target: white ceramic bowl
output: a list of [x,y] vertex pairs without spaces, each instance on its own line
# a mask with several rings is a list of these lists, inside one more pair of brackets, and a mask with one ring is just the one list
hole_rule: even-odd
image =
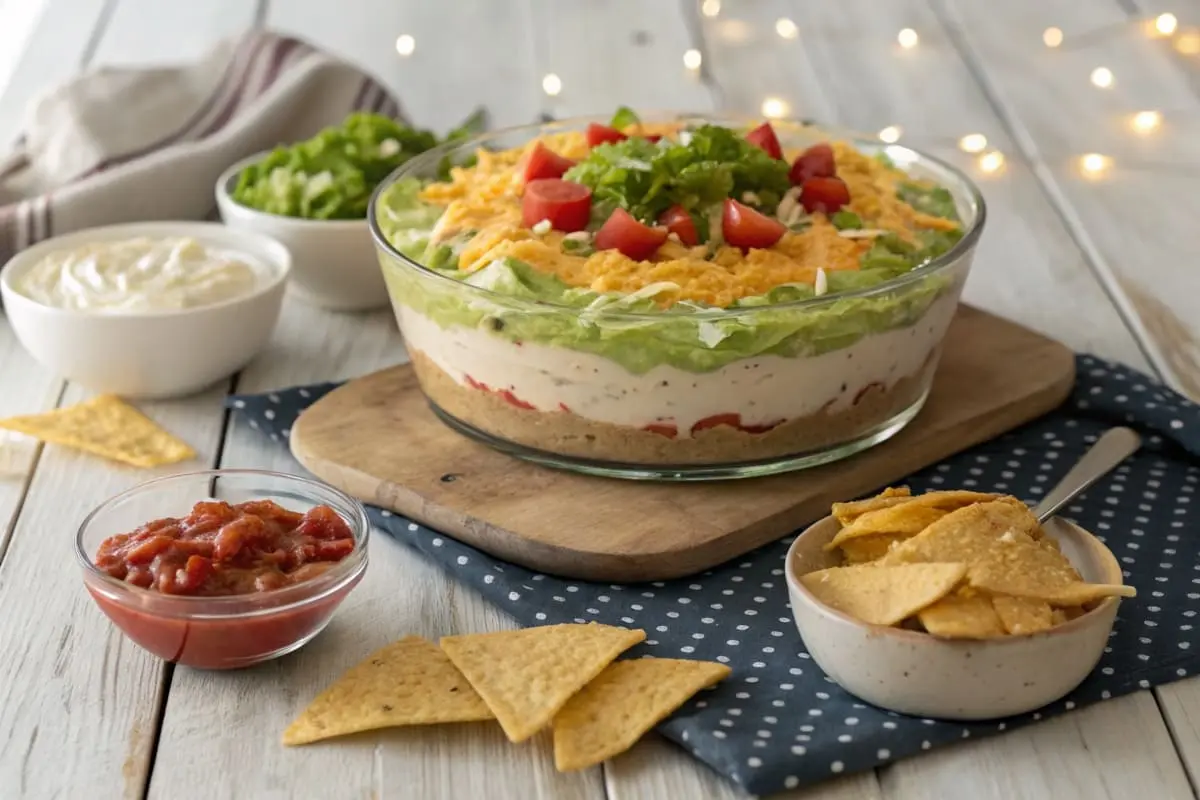
[[307,303],[335,311],[362,311],[386,307],[390,301],[366,219],[358,220],[307,220],[262,212],[237,203],[231,194],[243,169],[265,157],[268,153],[261,153],[232,165],[217,181],[215,193],[221,218],[230,227],[263,233],[282,242],[292,252],[293,262],[291,292]]
[[[243,367],[267,344],[278,319],[292,260],[283,245],[258,233],[234,230],[216,223],[184,222],[150,222],[99,227],[55,237],[18,253],[0,272],[0,293],[7,316],[19,341],[41,365],[92,390],[132,398],[157,399],[191,394],[212,385]],[[254,292],[208,306],[150,313],[96,313],[49,307],[33,300],[15,290],[21,276],[52,251],[100,242],[142,237],[192,237],[202,243],[243,255],[268,273]]]
[[[916,631],[866,624],[819,602],[799,581],[801,575],[838,564],[839,556],[823,549],[841,527],[834,517],[826,517],[798,536],[788,552],[786,575],[794,619],[810,655],[821,669],[848,692],[873,705],[909,715],[954,720],[994,719],[1033,711],[1063,697],[1081,683],[1098,663],[1114,624],[1119,598],[1108,598],[1084,615],[1044,632],[985,640],[946,640]],[[1091,534],[1066,521],[1055,519],[1044,526],[1087,582],[1123,583],[1121,568],[1112,553]]]

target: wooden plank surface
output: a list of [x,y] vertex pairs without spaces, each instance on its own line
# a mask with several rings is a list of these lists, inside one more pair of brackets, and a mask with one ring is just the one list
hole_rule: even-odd
[[[541,104],[540,75],[535,71],[533,52],[534,23],[527,1],[457,0],[453,3],[433,2],[400,3],[389,0],[357,0],[351,5],[313,0],[276,0],[270,4],[264,19],[270,27],[309,39],[368,70],[394,91],[409,117],[423,127],[443,131],[455,125],[480,104],[489,107],[495,127],[534,122]],[[395,47],[399,36],[412,36],[414,47],[410,56],[400,56]]]
[[[1194,188],[1200,143],[1195,134],[1200,117],[1193,86],[1171,57],[1168,45],[1147,35],[1117,0],[1082,4],[1069,0],[1049,0],[1035,4],[999,4],[984,0],[935,0],[949,25],[950,45],[962,50],[971,68],[983,77],[990,98],[1004,117],[1097,276],[1127,318],[1155,366],[1178,388],[1200,399],[1200,332],[1194,299],[1200,291],[1200,273],[1183,266],[1194,260]],[[1163,114],[1162,129],[1142,136],[1130,130],[1130,117],[1139,110],[1157,110]],[[1080,168],[1080,157],[1091,152],[1111,157],[1111,168],[1090,178]],[[1063,46],[1047,49],[1036,32],[1053,24],[1066,35]],[[1093,69],[1107,67],[1115,77],[1110,88],[1097,88],[1089,82]],[[1015,29],[1029,32],[1023,36],[1010,35]]]

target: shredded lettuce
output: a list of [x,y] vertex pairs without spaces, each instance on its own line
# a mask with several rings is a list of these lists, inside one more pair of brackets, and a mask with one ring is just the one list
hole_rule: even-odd
[[689,211],[701,210],[721,202],[728,196],[741,197],[748,191],[757,197],[752,205],[773,213],[783,195],[790,188],[787,163],[771,157],[731,129],[714,125],[703,125],[689,132],[686,144],[663,139],[656,143],[637,137],[593,147],[588,156],[565,174],[564,178],[587,185],[593,192],[594,218],[605,219],[617,207],[623,208],[642,221],[656,220],[667,208],[677,204]]
[[959,222],[959,217],[956,204],[952,195],[947,189],[939,186],[924,186],[912,183],[902,183],[898,189],[898,194],[901,200],[923,213]]

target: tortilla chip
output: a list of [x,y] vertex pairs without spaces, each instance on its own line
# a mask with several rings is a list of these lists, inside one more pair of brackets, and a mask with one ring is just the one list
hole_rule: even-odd
[[885,534],[898,534],[906,538],[917,534],[947,514],[947,510],[923,506],[911,501],[885,508],[869,511],[859,516],[851,523],[841,529],[824,549],[832,550],[855,538]]
[[884,567],[871,564],[824,569],[802,576],[800,581],[820,602],[869,624],[890,626],[896,624],[938,601],[951,592],[966,574],[966,565],[959,563],[926,563]]
[[75,405],[39,414],[11,417],[0,421],[0,427],[37,438],[43,441],[71,447],[138,467],[151,468],[193,459],[196,454],[190,446],[168,433],[140,412],[114,395],[100,395]]
[[629,749],[652,727],[675,711],[697,692],[725,678],[731,671],[726,665],[711,662],[656,658],[615,661],[570,699],[553,720],[555,763],[559,771],[579,770],[598,764]]
[[885,508],[901,503],[911,496],[911,491],[906,487],[888,488],[883,490],[879,495],[852,502],[832,503],[831,512],[843,525],[849,525],[860,515],[872,510]]
[[980,503],[996,499],[998,495],[964,490],[949,490],[928,492],[911,497],[907,488],[900,490],[903,494],[895,493],[889,494],[892,490],[887,490],[878,496],[848,503],[835,503],[832,507],[832,514],[844,525],[848,525],[860,516],[870,511],[888,508],[903,504],[913,504],[950,511],[975,503]]
[[442,637],[441,647],[492,710],[510,740],[516,742],[524,741],[546,726],[574,694],[599,675],[618,655],[645,638],[644,631],[591,623],[553,625],[509,631]]
[[1012,498],[1001,498],[993,501],[978,503],[953,511],[892,550],[884,560],[886,564],[937,562],[954,562],[972,564],[991,557],[991,551],[997,542],[1024,542],[1036,547],[1031,532],[1038,528],[1037,520],[1027,506]]
[[1045,591],[1040,598],[1055,606],[1069,606],[1080,607],[1090,603],[1110,597],[1132,598],[1136,596],[1136,590],[1133,586],[1121,584],[1098,584],[1078,582]]
[[1005,630],[988,596],[961,590],[948,596],[919,612],[918,618],[925,630],[932,635],[949,638],[985,639],[1004,635]]
[[316,698],[282,735],[284,745],[301,745],[346,734],[389,727],[494,719],[488,707],[440,648],[422,637],[408,636],[377,651],[344,674]]
[[1027,598],[998,595],[991,598],[993,607],[1007,633],[1013,635],[1031,634],[1054,626],[1054,619],[1050,605],[1043,601]]
[[857,564],[874,562],[884,557],[893,547],[904,541],[907,537],[903,535],[887,534],[876,534],[851,539],[842,543],[840,548],[845,559],[848,564]]

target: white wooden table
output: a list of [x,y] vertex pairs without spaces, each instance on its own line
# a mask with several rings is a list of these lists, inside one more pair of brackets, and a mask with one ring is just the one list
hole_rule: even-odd
[[[301,35],[360,63],[392,85],[415,121],[443,130],[480,103],[490,107],[495,125],[632,106],[753,112],[773,97],[794,113],[873,131],[896,124],[905,142],[943,155],[979,177],[992,213],[966,294],[969,300],[1083,349],[1148,371],[1200,398],[1200,269],[1196,268],[1196,179],[1200,169],[1200,56],[1189,54],[1188,25],[1200,25],[1200,0],[1173,0],[1169,9],[1141,0],[841,0],[837,2],[610,0],[409,0],[2,0],[0,30],[10,41],[0,65],[0,140],[10,140],[31,95],[83,67],[158,63],[197,55],[218,38],[259,22]],[[325,634],[296,655],[247,672],[216,674],[166,666],[122,639],[85,596],[69,549],[80,517],[104,498],[147,477],[62,448],[10,441],[0,450],[0,798],[196,798],[650,798],[736,797],[738,792],[675,748],[652,737],[607,766],[568,776],[556,774],[543,742],[514,750],[495,727],[467,726],[396,732],[342,746],[289,750],[278,745],[280,727],[330,679],[376,647],[411,631],[431,635],[511,626],[511,621],[410,552],[380,536],[374,543],[370,573]],[[1191,679],[1098,705],[1031,728],[969,743],[791,795],[805,798],[1190,799],[1200,762],[1200,681]],[[222,395],[355,376],[404,358],[391,315],[333,315],[290,303],[268,352],[231,383],[189,400],[146,405],[147,412],[195,445],[208,464],[295,470],[291,457],[226,417]],[[76,402],[85,392],[38,367],[20,348],[0,315],[0,417]],[[1004,168],[989,174],[955,145],[966,133],[982,133],[1005,156]],[[1148,36],[1141,20],[1170,9],[1180,20],[1175,39]],[[1162,128],[1141,136],[1130,129],[1128,115],[1146,109],[1162,111]],[[1080,173],[1079,156],[1093,152],[1111,157],[1110,168],[1092,179]],[[1102,65],[1115,75],[1110,89],[1095,88],[1088,76]],[[1041,33],[1052,25],[1066,33],[1062,47],[1048,48]],[[901,49],[896,34],[905,27],[918,32],[918,46]],[[560,76],[562,92],[551,98],[541,88],[547,73]],[[694,47],[704,58],[699,72],[684,68],[684,52]],[[412,35],[416,48],[405,58],[395,47],[399,35]]]

